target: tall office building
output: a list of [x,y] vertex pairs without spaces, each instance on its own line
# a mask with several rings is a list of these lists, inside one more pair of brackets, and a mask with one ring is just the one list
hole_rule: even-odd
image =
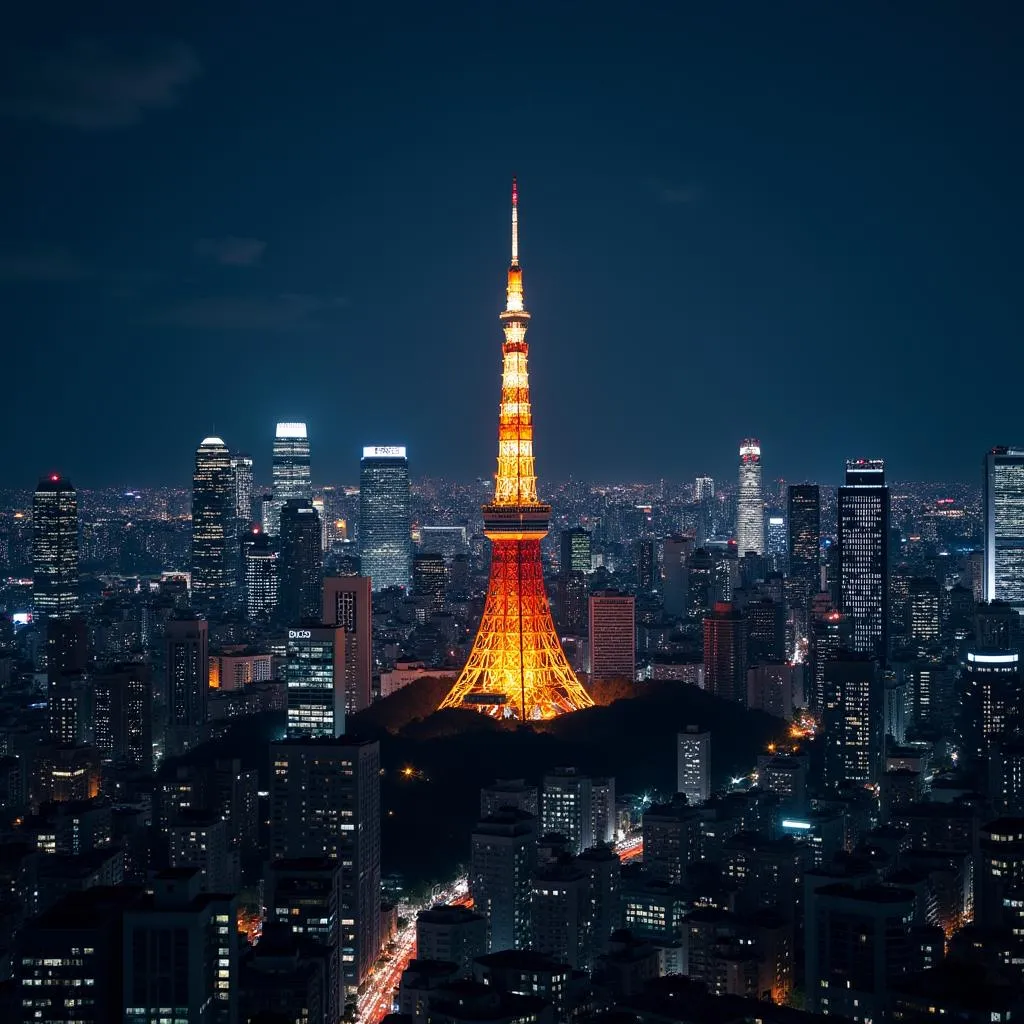
[[447,568],[444,557],[440,553],[422,552],[414,556],[412,566],[412,585],[413,595],[427,600],[436,607],[443,605],[447,583]]
[[852,650],[883,660],[888,657],[889,601],[888,551],[890,514],[890,493],[885,481],[883,460],[847,460],[845,484],[838,489],[838,529],[840,610],[850,621]]
[[288,499],[280,510],[280,541],[278,607],[282,619],[291,625],[297,625],[305,621],[319,621],[322,601],[322,555],[320,519],[316,510],[308,500]]
[[225,443],[219,437],[206,437],[196,451],[193,481],[192,523],[191,587],[193,607],[208,615],[222,614],[233,609],[237,587],[237,560],[239,551],[234,474],[231,465],[231,458]]
[[241,453],[232,453],[230,463],[234,476],[235,498],[235,512],[238,524],[238,532],[242,532],[251,525],[253,514],[253,460],[251,456]]
[[613,591],[606,591],[590,595],[589,612],[590,672],[592,681],[618,679],[635,680],[636,642],[635,597]]
[[798,484],[788,486],[789,575],[790,585],[790,599],[795,602],[805,603],[820,590],[820,490],[817,484]]
[[747,664],[747,625],[743,614],[729,602],[716,602],[709,616],[704,619],[704,643],[705,689],[714,695],[745,704],[747,692],[746,678]]
[[279,422],[276,426],[272,457],[272,496],[264,511],[264,529],[273,536],[277,536],[280,530],[280,514],[285,503],[292,499],[311,501],[313,496],[310,463],[310,445],[306,424],[299,422]]
[[345,665],[344,676],[346,714],[353,714],[369,706],[371,694],[372,652],[372,599],[370,578],[363,576],[342,576],[325,578],[323,588],[322,623],[343,627],[345,635]]
[[845,782],[868,784],[877,783],[881,772],[884,734],[884,695],[882,674],[877,663],[871,655],[843,652],[825,666],[825,704],[823,714],[825,730],[825,782],[827,786],[838,786]]
[[592,551],[591,534],[581,527],[575,527],[560,532],[560,574],[564,577],[571,572],[590,573],[592,566]]
[[636,577],[637,589],[639,593],[651,593],[655,588],[657,563],[654,540],[649,538],[644,538],[637,541],[635,548],[636,554]]
[[107,667],[96,673],[93,684],[94,696],[94,741],[97,748],[106,758],[144,771],[151,771],[153,766],[153,697],[150,667],[142,663],[123,663]]
[[835,660],[841,650],[850,648],[851,630],[849,620],[838,611],[831,611],[813,618],[810,623],[808,650],[808,693],[811,709],[819,715],[824,711],[826,701],[825,670],[829,662]]
[[252,525],[242,539],[241,552],[244,569],[244,594],[246,618],[251,622],[265,622],[275,615],[278,607],[279,591],[279,553],[276,541],[258,525]]
[[1023,693],[1018,651],[985,650],[972,647],[965,650],[960,673],[960,728],[963,752],[970,757],[988,757],[994,745],[1006,742],[1017,733],[1022,723],[1021,704]]
[[338,737],[345,732],[344,654],[345,634],[340,626],[309,626],[288,629],[284,678],[287,688],[287,733],[290,738]]
[[711,790],[710,775],[711,771],[710,760],[711,734],[706,731],[702,731],[696,726],[688,726],[686,730],[677,734],[677,792],[686,796],[688,804],[695,805],[702,803],[710,798]]
[[469,876],[469,890],[476,911],[484,915],[487,921],[487,947],[491,952],[527,948],[530,943],[530,912],[531,880],[537,861],[537,821],[534,816],[517,808],[506,807],[478,822],[471,836],[471,852]]
[[714,481],[712,477],[708,476],[699,476],[695,478],[693,497],[695,502],[699,502],[708,501],[714,498]]
[[911,644],[917,649],[918,655],[922,656],[939,642],[941,626],[940,607],[940,586],[936,578],[916,577],[910,580],[908,593],[906,631]]
[[688,613],[689,591],[689,571],[690,559],[694,549],[694,540],[691,536],[677,534],[664,538],[663,545],[662,586],[664,611],[666,615],[673,617],[685,617]]
[[764,554],[764,505],[762,487],[761,447],[758,439],[748,438],[741,443],[739,453],[740,457],[736,533],[738,555],[742,557],[749,552]]
[[60,619],[67,619],[79,614],[79,551],[77,494],[70,481],[54,473],[40,479],[34,496],[32,525],[33,603],[37,614]]
[[271,744],[271,857],[275,860],[326,856],[341,862],[342,875],[341,942],[344,979],[349,1000],[354,1000],[358,986],[366,979],[381,949],[380,896],[380,743],[345,736],[316,740],[294,739]]
[[360,554],[363,574],[370,577],[373,591],[395,586],[409,588],[411,572],[411,537],[409,469],[405,446],[364,446],[361,465],[360,500]]
[[1001,600],[1011,604],[1019,611],[1024,610],[1024,447],[994,447],[985,457],[983,491],[984,537],[983,592],[985,601]]
[[172,620],[167,623],[165,635],[165,661],[167,677],[165,695],[167,706],[167,734],[165,744],[168,754],[181,753],[199,744],[203,740],[207,721],[209,668],[208,626],[205,620],[190,618]]

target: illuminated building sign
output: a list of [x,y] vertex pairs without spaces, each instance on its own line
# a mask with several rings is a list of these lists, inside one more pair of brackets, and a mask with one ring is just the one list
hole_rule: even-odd
[[406,458],[406,446],[368,446],[363,448],[363,458]]

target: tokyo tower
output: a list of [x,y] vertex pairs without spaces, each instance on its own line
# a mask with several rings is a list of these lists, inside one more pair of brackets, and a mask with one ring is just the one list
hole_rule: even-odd
[[466,664],[440,708],[471,707],[498,718],[547,719],[594,705],[568,663],[553,623],[542,571],[540,542],[547,535],[552,507],[538,500],[533,451],[533,430],[527,364],[526,332],[530,316],[524,306],[522,271],[518,259],[518,196],[515,178],[512,184],[512,256],[507,277],[506,308],[500,315],[504,337],[497,468],[493,501],[483,506],[484,531],[492,546],[490,580],[482,619]]

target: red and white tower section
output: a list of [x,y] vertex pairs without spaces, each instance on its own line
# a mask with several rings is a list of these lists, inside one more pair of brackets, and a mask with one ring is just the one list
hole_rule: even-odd
[[499,414],[498,457],[493,500],[482,507],[485,534],[493,546],[489,586],[481,622],[466,665],[439,708],[470,707],[495,716],[528,720],[547,719],[594,705],[592,699],[577,679],[564,654],[552,618],[543,578],[540,545],[548,530],[552,507],[538,500],[533,450],[533,425],[529,390],[527,329],[530,317],[524,306],[523,280],[518,251],[518,194],[515,179],[512,186],[512,257],[508,272],[505,310],[500,315],[504,335],[501,403]]

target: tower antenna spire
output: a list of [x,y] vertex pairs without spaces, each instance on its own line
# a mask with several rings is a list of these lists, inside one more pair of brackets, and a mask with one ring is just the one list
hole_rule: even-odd
[[518,200],[517,179],[513,175],[512,184],[512,248],[511,261],[512,265],[517,266],[519,262],[518,241]]

